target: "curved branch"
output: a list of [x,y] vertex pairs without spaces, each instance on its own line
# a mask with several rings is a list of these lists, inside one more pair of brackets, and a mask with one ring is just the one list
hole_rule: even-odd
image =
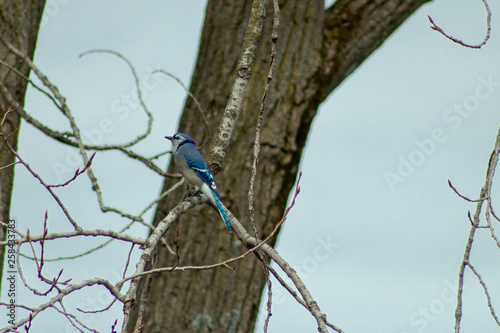
[[210,136],[210,131],[207,118],[206,117],[202,107],[197,98],[193,95],[182,81],[176,76],[164,70],[159,69],[152,72],[153,74],[157,73],[161,73],[170,77],[180,84],[187,94],[192,98],[198,109],[203,120],[203,121],[205,128],[205,134],[204,138],[202,142],[197,148],[197,149],[201,149],[207,143]]
[[452,36],[445,33],[442,28],[441,28],[434,23],[433,19],[429,16],[428,17],[429,20],[432,25],[431,24],[431,29],[432,29],[440,33],[448,39],[452,41],[465,47],[470,48],[478,49],[485,45],[489,38],[490,38],[491,26],[491,11],[488,4],[486,0],[482,0],[483,3],[487,12],[487,31],[485,36],[482,42],[478,44],[468,44]]
[[[118,150],[133,159],[137,160],[142,163],[151,170],[164,177],[176,177],[173,175],[165,172],[153,163],[154,158],[148,159],[138,154],[127,148],[131,147],[145,138],[150,134],[153,120],[152,115],[147,108],[143,101],[139,86],[137,75],[133,66],[128,59],[116,52],[109,50],[93,50],[83,54],[99,52],[114,54],[124,60],[129,66],[133,74],[139,96],[140,103],[148,117],[148,127],[145,133],[139,136],[135,139],[127,143],[119,145],[93,145],[85,144],[76,138],[75,133],[65,132],[62,133],[54,130],[43,124],[24,110],[10,95],[7,89],[4,85],[0,85],[0,90],[2,94],[10,104],[14,106],[16,111],[20,114],[22,118],[46,135],[64,144],[74,147],[81,147],[86,150],[104,151],[113,150]],[[36,66],[30,59],[0,36],[0,39],[10,51],[27,63],[45,85],[49,89],[50,93],[38,86],[27,77],[4,62],[0,60],[0,64],[12,69],[34,87],[48,97],[59,110],[73,123],[71,114],[69,108],[66,104],[66,99],[60,94],[58,90]],[[157,154],[158,157],[163,154]]]
[[90,50],[82,53],[78,56],[81,58],[87,55],[97,53],[106,53],[114,55],[124,61],[129,67],[131,71],[134,78],[135,83],[138,97],[140,103],[148,119],[146,131],[141,135],[138,136],[133,140],[128,143],[123,144],[118,146],[123,148],[127,148],[133,146],[141,141],[147,137],[151,133],[153,121],[153,115],[148,109],[142,97],[142,92],[141,92],[139,79],[134,66],[132,64],[127,58],[118,52],[112,50],[104,49],[96,49],[94,50]]

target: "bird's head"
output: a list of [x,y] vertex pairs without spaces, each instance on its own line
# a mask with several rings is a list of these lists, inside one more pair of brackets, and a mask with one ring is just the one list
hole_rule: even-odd
[[194,145],[195,143],[193,139],[187,135],[183,133],[176,133],[176,134],[170,137],[171,136],[165,136],[165,138],[171,141],[173,146],[173,152],[177,151],[178,147],[182,145],[187,143],[192,144]]

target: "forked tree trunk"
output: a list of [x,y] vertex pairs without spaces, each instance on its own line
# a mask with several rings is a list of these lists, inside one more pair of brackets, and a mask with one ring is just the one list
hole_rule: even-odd
[[[15,68],[25,76],[29,76],[29,67],[7,49],[1,40],[5,40],[26,54],[32,59],[36,44],[39,27],[43,11],[45,0],[0,0],[0,60]],[[22,107],[27,85],[27,81],[5,65],[0,63],[0,85],[7,89],[16,102]],[[0,170],[0,221],[8,222],[10,214],[10,206],[14,173],[14,166]],[[2,129],[4,133],[8,135],[18,129],[20,124],[20,115],[14,111],[7,118]],[[4,141],[0,138],[0,168],[15,162],[15,158],[6,147]],[[0,121],[9,108],[13,107],[6,99],[4,91],[0,90]],[[0,287],[3,280],[1,277],[5,252],[5,248],[0,246]],[[15,149],[17,146],[18,131],[10,139],[10,143]],[[0,240],[5,240],[6,227],[0,226]]]
[[[290,0],[280,2],[281,12],[276,70],[265,110],[261,141],[262,145],[255,188],[255,214],[262,238],[268,235],[282,215],[290,192],[296,179],[299,163],[311,123],[321,103],[345,78],[385,41],[388,36],[419,7],[429,0],[389,0],[383,1],[361,0],[337,0],[332,7],[324,9],[324,0]],[[143,332],[253,332],[265,281],[262,266],[254,257],[250,256],[235,264],[235,271],[222,268],[205,271],[191,271],[164,273],[155,277],[151,289]],[[198,57],[190,88],[203,107],[210,130],[208,144],[203,147],[202,154],[208,158],[209,147],[226,105],[241,47],[242,36],[246,28],[252,1],[217,1],[208,2]],[[215,176],[222,201],[249,230],[248,193],[252,159],[252,149],[260,102],[267,76],[271,46],[272,1],[269,1],[267,16],[252,78],[241,113],[221,172]],[[192,210],[180,218],[180,265],[198,265],[215,263],[242,253],[246,250],[234,236],[228,234],[218,214],[206,204]],[[200,144],[206,136],[204,124],[194,101],[187,99],[178,130],[191,136]],[[155,218],[156,223],[180,200],[185,188],[175,192],[159,205]],[[158,266],[174,265],[177,257],[161,247],[158,257]],[[132,332],[135,325],[135,316],[129,321],[128,332]],[[166,179],[164,189],[170,188],[174,181]],[[170,243],[174,235],[171,230],[167,235]],[[176,172],[171,163],[168,171]]]

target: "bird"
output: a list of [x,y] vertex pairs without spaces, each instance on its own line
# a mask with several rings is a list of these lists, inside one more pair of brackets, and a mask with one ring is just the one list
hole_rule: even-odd
[[177,133],[172,136],[166,136],[164,137],[172,142],[174,161],[183,176],[189,183],[195,187],[195,193],[201,191],[216,208],[223,220],[229,232],[231,233],[231,227],[227,216],[222,206],[213,176],[202,156],[195,147],[195,143],[193,139],[184,133]]

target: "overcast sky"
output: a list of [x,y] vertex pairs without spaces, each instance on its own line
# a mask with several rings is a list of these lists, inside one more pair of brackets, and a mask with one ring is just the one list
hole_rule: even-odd
[[[438,0],[424,6],[336,90],[321,107],[313,125],[301,163],[302,178],[300,195],[281,233],[277,250],[296,268],[329,321],[349,332],[449,332],[453,331],[457,278],[470,227],[466,212],[476,206],[457,197],[447,185],[448,178],[465,195],[475,199],[479,194],[500,123],[500,42],[498,24],[499,3],[491,0],[492,34],[486,46],[477,51],[454,44],[429,28],[428,14],[449,33],[465,42],[480,43],[486,33],[486,13],[481,0]],[[67,99],[86,141],[100,144],[125,142],[145,129],[144,115],[132,100],[135,86],[125,63],[108,54],[78,55],[88,50],[103,48],[119,51],[133,62],[146,92],[144,97],[156,120],[151,136],[137,151],[150,156],[169,148],[162,136],[174,134],[186,94],[176,82],[163,76],[150,76],[151,71],[160,68],[173,73],[188,85],[196,56],[205,5],[204,1],[90,1],[48,0],[34,60]],[[163,180],[136,163],[130,163],[118,153],[99,153],[93,164],[107,204],[136,213],[157,196]],[[50,232],[72,229],[46,191],[21,166],[17,166],[11,214],[22,231],[29,227],[32,234],[41,233],[44,211],[48,211]],[[49,184],[68,178],[81,163],[74,150],[57,144],[24,122],[20,132],[19,152]],[[47,272],[65,269],[65,276],[78,280],[98,276],[118,281],[130,247],[116,243],[105,248],[96,256],[47,264]],[[119,228],[126,222],[112,214],[100,214],[87,177],[81,177],[69,187],[59,191],[70,211],[86,228]],[[312,332],[317,330],[313,317],[275,284],[271,332]],[[500,312],[500,253],[486,230],[479,230],[470,258],[487,283],[496,309]],[[481,288],[473,276],[467,272],[462,332],[498,332]],[[55,129],[68,130],[68,124],[46,98],[30,88],[26,100],[26,110]],[[87,238],[47,243],[46,258],[79,253],[103,241]],[[94,309],[107,305],[110,296],[97,287],[68,298],[68,306]],[[69,332],[66,320],[52,311],[36,319],[30,332]],[[121,318],[122,307],[117,303],[106,316],[84,316],[86,324],[107,333],[115,318]],[[35,286],[39,286],[32,262],[23,259],[24,272]],[[27,291],[20,293],[19,302],[32,306],[40,302]],[[145,237],[145,228],[136,226],[128,232]],[[165,156],[157,164],[164,167],[169,159]],[[0,316],[0,326],[5,326],[5,317]],[[262,332],[262,317],[256,331]],[[494,187],[494,200],[500,196]],[[136,252],[131,265],[135,269]]]

